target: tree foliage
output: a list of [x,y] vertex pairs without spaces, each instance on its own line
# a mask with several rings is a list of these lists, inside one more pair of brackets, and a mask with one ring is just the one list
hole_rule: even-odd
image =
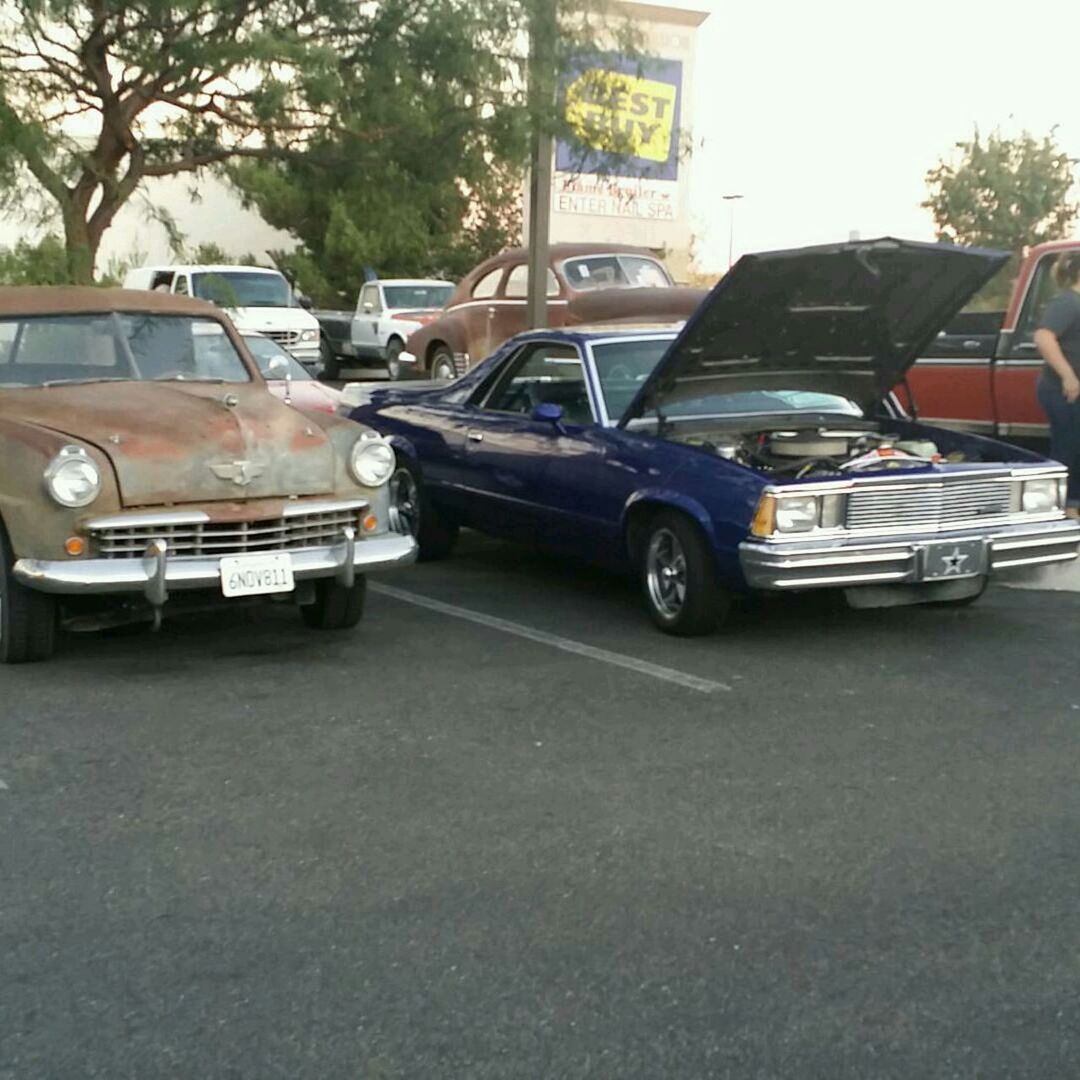
[[[460,275],[474,263],[520,238],[521,196],[531,124],[561,131],[553,87],[574,54],[597,49],[603,40],[633,52],[637,44],[629,27],[611,20],[605,0],[384,0],[362,7],[340,56],[338,122],[320,134],[304,154],[276,160],[239,162],[230,173],[243,198],[271,224],[288,231],[300,241],[300,250],[282,260],[296,273],[304,289],[324,304],[353,300],[367,268],[383,276]],[[547,58],[549,72],[541,93],[528,94],[527,35],[536,14],[554,9],[558,29]]]
[[957,143],[958,159],[953,162],[940,161],[925,177],[931,194],[922,205],[933,213],[939,239],[964,244],[999,248],[1016,253],[1028,246],[1068,236],[1079,209],[1069,197],[1074,181],[1072,160],[1057,146],[1053,133],[1040,139],[1027,132],[1010,139],[995,131],[985,138],[976,131],[971,141]]
[[[154,178],[226,167],[246,202],[300,241],[301,249],[288,259],[317,296],[352,291],[368,265],[384,274],[457,273],[519,233],[521,184],[530,125],[558,127],[553,87],[572,56],[604,44],[633,48],[632,32],[606,15],[608,0],[205,0],[12,0],[0,8],[0,162],[1,200],[25,213],[35,192],[62,227],[69,279],[90,282],[102,237],[122,208]],[[542,93],[528,93],[526,70],[528,31],[541,15],[548,26],[553,12],[558,30],[546,58]]]
[[146,179],[196,171],[241,156],[263,156],[298,146],[329,121],[337,74],[337,56],[331,42],[352,9],[344,0],[79,0],[11,0],[0,9],[0,163],[8,205],[25,209],[27,188],[43,193],[62,224],[71,280],[90,282],[102,235]]

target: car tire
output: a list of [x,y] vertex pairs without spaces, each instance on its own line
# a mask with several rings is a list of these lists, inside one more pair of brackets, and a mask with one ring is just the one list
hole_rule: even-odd
[[350,629],[356,626],[363,616],[366,593],[366,577],[358,575],[352,587],[346,587],[334,580],[323,579],[315,582],[316,601],[299,609],[303,623],[310,629],[329,631]]
[[42,661],[51,657],[55,650],[57,633],[58,607],[54,597],[27,588],[15,579],[12,569],[14,562],[13,551],[2,524],[0,524],[0,662],[9,664]]
[[340,375],[340,369],[339,360],[326,338],[322,337],[320,343],[321,380],[332,381],[339,379]]
[[399,358],[403,348],[403,342],[398,338],[391,338],[386,347],[386,365],[388,377],[391,381],[400,381],[404,375],[402,364]]
[[389,482],[390,512],[392,526],[397,532],[413,536],[418,543],[418,561],[435,561],[448,557],[452,552],[459,536],[459,526],[436,507],[425,492],[417,468],[399,454],[397,467]]
[[433,380],[451,380],[457,377],[453,353],[447,345],[439,344],[433,353],[430,364],[430,375]]
[[700,529],[686,516],[676,512],[663,512],[655,515],[643,530],[640,552],[640,569],[644,598],[651,620],[661,631],[678,636],[699,636],[713,632],[731,609],[731,597],[720,584],[714,558]]

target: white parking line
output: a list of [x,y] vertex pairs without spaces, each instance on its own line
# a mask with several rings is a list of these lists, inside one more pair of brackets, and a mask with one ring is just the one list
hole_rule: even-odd
[[616,666],[703,693],[732,690],[730,685],[698,677],[633,657],[592,646],[507,620],[436,600],[432,598],[390,586],[372,583],[368,587],[372,591],[452,617],[463,619],[489,628],[520,637],[570,653]]

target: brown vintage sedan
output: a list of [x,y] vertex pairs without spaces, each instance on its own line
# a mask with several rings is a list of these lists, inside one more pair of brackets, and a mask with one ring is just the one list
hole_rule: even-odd
[[159,623],[163,612],[184,608],[274,600],[295,604],[309,627],[334,630],[355,625],[363,611],[365,573],[413,561],[416,543],[392,528],[386,483],[395,465],[393,451],[378,435],[350,421],[280,401],[270,392],[242,339],[218,307],[199,301],[145,291],[0,288],[0,662],[41,660],[53,653],[57,628],[93,629],[143,620]]
[[[551,244],[547,285],[548,325],[554,328],[592,323],[680,321],[688,317],[704,299],[707,291],[675,286],[664,265],[647,249],[623,244]],[[455,377],[485,358],[504,341],[526,329],[527,249],[511,249],[481,263],[462,279],[441,315],[411,335],[399,360],[414,367],[414,373],[440,379]]]

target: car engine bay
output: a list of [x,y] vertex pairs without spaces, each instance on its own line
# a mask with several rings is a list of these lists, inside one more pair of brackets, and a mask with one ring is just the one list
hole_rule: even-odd
[[905,437],[895,431],[879,430],[876,426],[831,425],[810,427],[780,426],[749,430],[669,433],[668,439],[692,446],[755,470],[787,479],[838,477],[854,473],[914,468],[944,462],[955,463],[978,460],[969,453],[941,447],[937,442],[924,437]]

